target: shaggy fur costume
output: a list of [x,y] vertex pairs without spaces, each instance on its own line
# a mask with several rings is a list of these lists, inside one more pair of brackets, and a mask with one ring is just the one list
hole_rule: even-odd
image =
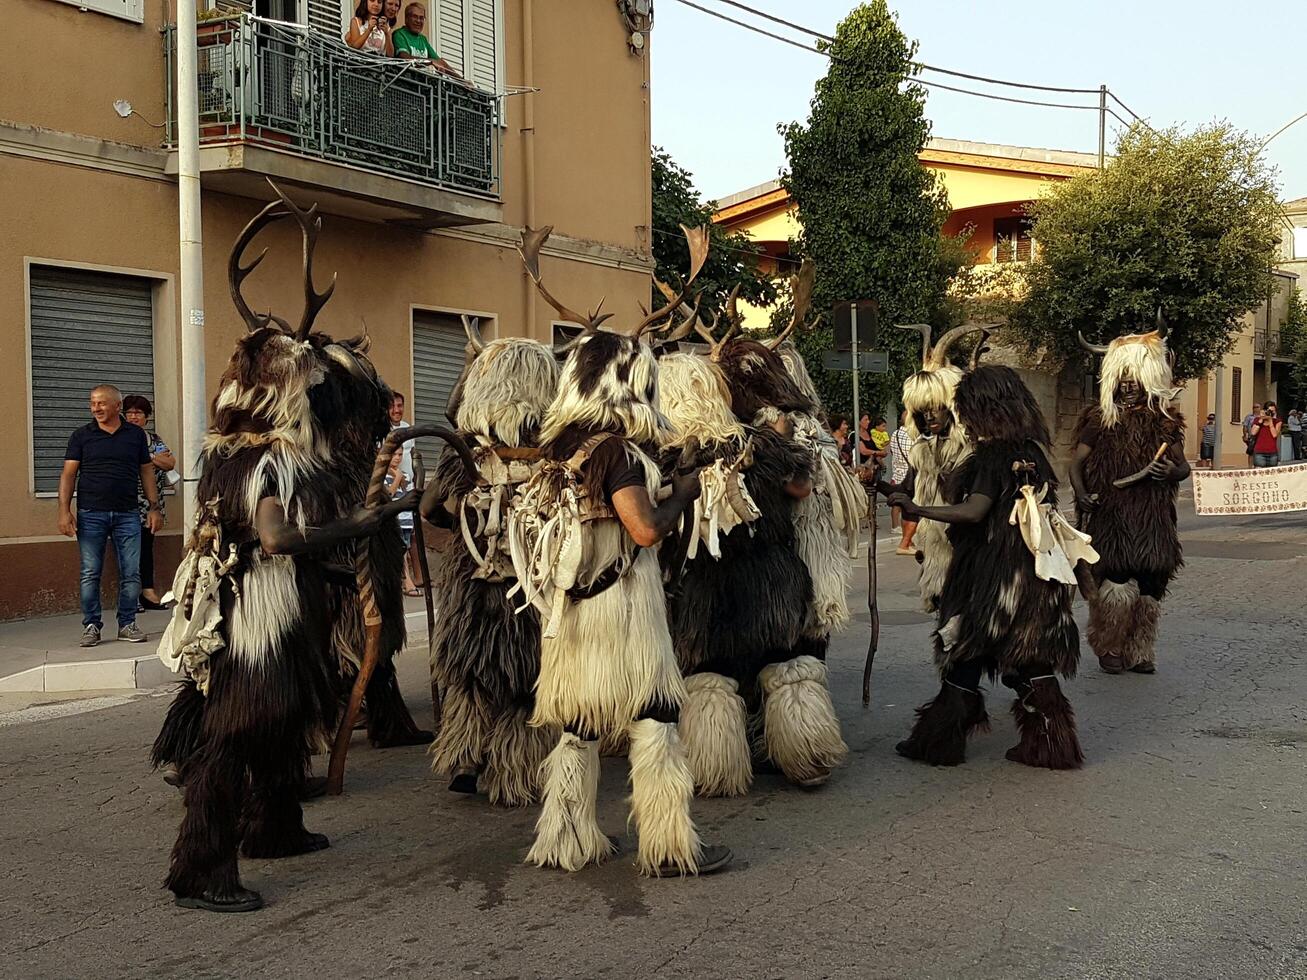
[[[174,586],[179,602],[160,654],[181,657],[196,684],[184,684],[155,746],[155,760],[181,762],[186,808],[166,885],[180,897],[205,897],[220,901],[240,894],[236,847],[249,856],[278,857],[322,848],[327,841],[304,830],[298,798],[312,754],[334,733],[340,691],[341,660],[359,603],[357,594],[329,582],[325,558],[353,562],[353,545],[339,546],[334,553],[292,556],[264,554],[255,528],[258,503],[269,496],[280,502],[288,522],[305,530],[345,518],[362,501],[376,440],[386,433],[389,397],[358,342],[337,343],[318,333],[300,342],[276,327],[263,327],[240,339],[213,404],[214,425],[206,440],[198,496],[202,503],[188,543],[188,557],[210,556],[226,563],[215,596],[222,615],[211,643],[188,650],[173,650],[170,639],[193,610],[185,562]],[[395,604],[385,590],[391,571],[378,565],[392,544],[398,576],[399,534],[391,525],[371,542],[383,615]],[[388,657],[367,691],[372,714],[388,718]],[[403,644],[402,610],[383,640],[383,654]],[[194,697],[200,689],[208,693],[202,707]]]
[[[812,598],[812,578],[797,549],[796,500],[785,490],[788,483],[810,478],[809,457],[798,445],[768,428],[745,428],[731,412],[730,396],[712,363],[694,354],[671,354],[660,360],[661,406],[676,430],[664,451],[663,470],[668,473],[681,462],[682,448],[690,441],[697,447],[692,463],[708,467],[718,460],[736,461],[746,438],[751,441],[752,464],[744,471],[744,483],[761,516],[732,530],[720,540],[720,559],[701,549],[668,587],[668,618],[680,668],[687,674],[690,697],[682,713],[682,734],[701,795],[737,795],[748,790],[752,775],[745,727],[745,703],[756,707],[760,701],[759,672],[766,666],[786,659],[802,639]],[[676,552],[679,543],[671,539],[664,543],[665,552]],[[720,728],[729,719],[731,729]]]
[[[929,408],[954,414],[953,395],[963,373],[951,364],[936,369],[917,372],[904,381],[903,402],[909,414],[906,428],[913,441],[909,451],[909,465],[913,473],[913,501],[922,506],[934,506],[955,502],[946,499],[945,492],[955,473],[971,452],[971,443],[962,424],[954,417],[946,431],[930,437],[923,415]],[[921,557],[919,584],[924,608],[929,612],[935,612],[953,554],[944,524],[924,518],[919,520],[913,540]]]
[[763,740],[767,756],[792,783],[809,788],[823,784],[847,755],[848,747],[842,739],[839,722],[830,696],[826,663],[809,656],[800,656],[784,663],[770,665],[763,670],[760,679],[765,697]]
[[[654,550],[637,549],[620,521],[603,505],[604,467],[585,462],[578,479],[593,507],[583,525],[582,560],[575,586],[586,589],[620,561],[623,569],[616,582],[594,595],[564,599],[556,636],[543,637],[533,725],[565,728],[561,743],[545,767],[542,816],[529,860],[537,865],[573,868],[600,861],[607,852],[593,839],[592,814],[597,793],[598,751],[586,749],[585,771],[595,770],[594,781],[562,778],[570,771],[555,754],[577,755],[571,740],[627,730],[632,771],[632,814],[639,832],[639,869],[649,874],[668,864],[683,872],[696,873],[701,852],[689,811],[694,782],[672,720],[687,696],[668,628],[661,568]],[[649,496],[655,500],[661,475],[646,450],[656,451],[669,426],[657,409],[658,366],[650,347],[639,339],[598,331],[585,335],[569,355],[542,430],[542,449],[548,460],[567,461],[593,432],[614,432],[627,460],[642,467]],[[566,839],[566,828],[583,826],[579,848]]]
[[[987,719],[977,681],[984,672],[1017,690],[1022,713],[1022,742],[1009,757],[1027,764],[1069,769],[1082,764],[1072,713],[1053,675],[1073,676],[1079,659],[1079,635],[1072,613],[1072,587],[1036,577],[1034,557],[1009,519],[1022,482],[1049,486],[1047,499],[1055,505],[1057,480],[1043,448],[1049,441],[1048,429],[1030,392],[1011,369],[999,366],[979,367],[960,382],[954,396],[959,420],[976,439],[973,455],[958,469],[946,496],[961,502],[977,490],[992,496],[993,504],[984,518],[975,524],[953,523],[947,529],[954,554],[939,602],[934,658],[945,683],[937,697],[921,707],[912,733],[897,749],[901,754],[934,764],[956,764],[964,759],[966,734],[983,727]],[[1028,730],[1051,740],[1039,753],[1027,746],[1027,721],[1039,727]],[[1033,472],[1017,475],[1013,464],[1033,464]],[[1039,716],[1033,720],[1023,718],[1030,711]]]
[[[534,802],[540,765],[558,738],[558,728],[528,726],[534,703],[532,691],[539,670],[540,623],[533,606],[515,615],[516,603],[508,597],[517,580],[498,573],[483,535],[476,545],[491,567],[481,568],[460,534],[456,534],[437,571],[437,592],[442,598],[429,650],[432,680],[442,697],[442,726],[431,749],[433,771],[448,777],[460,773],[477,774],[492,803],[518,807]],[[558,369],[552,351],[536,341],[514,338],[489,342],[465,371],[455,419],[461,433],[477,446],[484,478],[491,470],[491,454],[500,447],[530,447],[557,389]],[[472,482],[456,452],[446,447],[437,465],[434,492],[457,524],[459,511],[466,506]],[[506,508],[500,516],[501,526],[507,519]],[[511,486],[499,492],[510,496]]]

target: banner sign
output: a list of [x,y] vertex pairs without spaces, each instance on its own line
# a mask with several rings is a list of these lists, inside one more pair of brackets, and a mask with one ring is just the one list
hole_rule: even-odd
[[1307,510],[1307,464],[1248,469],[1212,470],[1195,469],[1192,473],[1195,508],[1197,515],[1248,515]]

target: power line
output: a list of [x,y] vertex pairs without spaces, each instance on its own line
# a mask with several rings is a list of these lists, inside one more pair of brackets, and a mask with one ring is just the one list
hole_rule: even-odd
[[[993,84],[1028,89],[1073,94],[1098,94],[1099,89],[1061,87],[1019,82],[988,77],[934,66],[920,62],[911,62],[914,66],[927,71]],[[741,10],[768,21],[782,25],[816,38],[832,43],[836,40],[833,36],[823,33],[750,6],[737,0],[716,0],[716,2]],[[748,24],[723,17],[730,22],[752,29]],[[805,45],[800,45],[806,49],[813,50]],[[790,43],[797,43],[785,38]]]
[[1078,104],[1056,103],[1044,101],[1023,99],[995,94],[976,91],[919,78],[911,78],[910,83],[923,85],[955,92],[998,101],[1037,106],[1072,109],[1099,110],[1099,106]]
[[782,42],[806,51],[834,59],[830,54],[817,48],[737,19],[688,0],[677,0],[682,4],[706,14],[762,35]]

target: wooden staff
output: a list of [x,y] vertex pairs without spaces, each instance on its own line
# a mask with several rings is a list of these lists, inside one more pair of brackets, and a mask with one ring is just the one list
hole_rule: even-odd
[[864,709],[869,707],[871,674],[880,636],[880,619],[878,607],[877,559],[877,529],[876,516],[877,492],[875,479],[879,476],[879,465],[873,477],[869,499],[869,542],[867,556],[868,590],[868,602],[871,630],[862,679],[862,701]]
[[[356,551],[356,581],[364,612],[365,648],[359,671],[352,689],[345,715],[338,727],[330,758],[327,786],[327,793],[334,796],[342,793],[345,763],[352,734],[368,684],[380,658],[381,617],[374,592],[370,548],[366,540],[359,542]],[[393,430],[384,440],[376,458],[364,506],[375,508],[381,505],[385,478],[392,458],[403,442],[427,436],[439,437],[453,447],[471,472],[476,473],[475,461],[465,443],[450,428],[440,425],[429,424]]]

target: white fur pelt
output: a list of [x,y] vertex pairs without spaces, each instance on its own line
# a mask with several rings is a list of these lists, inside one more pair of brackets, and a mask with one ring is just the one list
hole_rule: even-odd
[[536,837],[526,861],[541,867],[560,867],[568,871],[576,871],[590,864],[599,864],[615,851],[614,845],[598,826],[596,809],[600,764],[596,742],[582,740],[572,733],[564,733],[556,746],[546,759],[541,770],[542,810],[536,824]]
[[1140,592],[1134,579],[1122,584],[1105,578],[1100,585],[1096,598],[1090,602],[1090,616],[1087,634],[1091,648],[1098,657],[1118,655],[1127,669],[1142,663],[1153,663],[1155,658],[1154,646],[1161,610],[1159,601]]
[[[630,569],[612,586],[594,597],[578,601],[566,600],[556,637],[541,639],[541,664],[532,724],[558,726],[579,723],[588,731],[602,733],[628,724],[647,705],[658,702],[679,707],[686,694],[668,629],[661,570],[655,550],[645,549],[638,552]],[[593,521],[591,534],[614,530],[615,520]]]
[[549,407],[540,437],[541,444],[552,442],[568,425],[583,425],[596,430],[618,431],[630,442],[657,446],[670,427],[658,409],[658,363],[649,345],[644,341],[600,330],[583,338],[568,356],[562,371],[556,396]]
[[683,875],[697,873],[701,852],[701,842],[690,815],[690,803],[694,793],[694,781],[675,725],[644,718],[630,725],[631,818],[636,825],[638,836],[637,867],[642,874],[651,875],[673,868]]
[[297,625],[301,615],[301,606],[294,559],[289,556],[268,556],[256,550],[233,601],[227,645],[232,656],[258,670],[265,657],[282,648],[284,638]]
[[841,735],[840,724],[829,693],[827,666],[811,656],[801,656],[786,662],[766,666],[760,676],[764,697],[763,737],[767,756],[778,766],[789,780],[799,785],[810,787],[825,783],[832,771],[847,756],[848,748]]
[[1145,391],[1148,406],[1170,418],[1170,408],[1180,390],[1174,386],[1166,342],[1155,332],[1144,334],[1122,336],[1111,341],[1101,363],[1099,384],[1100,396],[1099,402],[1104,425],[1110,429],[1118,423],[1119,411],[1116,401],[1116,389],[1122,380],[1129,378],[1137,381]]
[[687,693],[679,718],[679,731],[697,792],[704,797],[739,796],[747,793],[753,779],[751,755],[746,728],[747,713],[735,679],[718,674],[706,672],[689,676],[686,681]]
[[467,370],[455,421],[459,430],[475,435],[483,445],[525,446],[538,428],[548,407],[558,392],[559,369],[551,349],[536,341],[523,338],[504,338],[487,343]]
[[[971,454],[971,444],[961,426],[955,423],[946,435],[916,441],[909,450],[909,464],[914,472],[914,502],[922,506],[936,506],[946,504],[944,488],[949,477]],[[925,611],[934,612],[952,559],[952,548],[946,533],[946,525],[924,518],[919,520],[913,541],[923,557],[919,579],[919,586]]]
[[710,360],[697,354],[675,353],[663,356],[659,361],[659,406],[675,428],[664,441],[665,448],[682,448],[691,439],[700,444],[729,443],[742,446],[746,437],[745,429],[731,409],[730,391],[720,372]]

